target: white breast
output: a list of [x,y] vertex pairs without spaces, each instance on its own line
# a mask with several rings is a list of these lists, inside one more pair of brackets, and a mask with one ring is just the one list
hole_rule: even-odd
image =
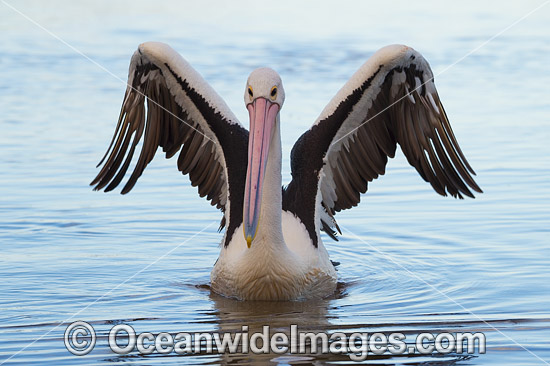
[[318,248],[313,246],[304,225],[292,213],[282,211],[282,222],[283,234],[285,243],[281,245],[268,245],[255,241],[249,249],[242,234],[242,225],[238,228],[229,245],[221,250],[220,256],[211,274],[211,281],[213,290],[219,293],[248,300],[291,300],[326,297],[335,291],[337,275],[324,246],[320,240]]

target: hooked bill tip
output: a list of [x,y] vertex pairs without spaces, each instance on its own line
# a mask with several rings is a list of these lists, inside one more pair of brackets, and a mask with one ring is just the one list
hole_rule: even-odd
[[249,234],[248,236],[246,236],[247,247],[249,248],[251,247],[251,243],[253,239]]

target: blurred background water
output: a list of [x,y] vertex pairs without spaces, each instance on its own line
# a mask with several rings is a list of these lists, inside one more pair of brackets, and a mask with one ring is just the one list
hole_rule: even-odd
[[[311,330],[419,333],[423,331],[483,331],[487,338],[487,353],[470,357],[452,355],[371,357],[366,361],[378,364],[547,365],[550,360],[550,159],[550,72],[550,6],[541,1],[391,2],[195,2],[101,1],[89,2],[5,0],[0,6],[0,364],[206,364],[347,364],[347,355],[186,355],[117,356],[108,349],[106,335],[113,324],[126,323],[143,332],[239,331],[241,326],[286,328],[292,323]],[[436,76],[436,85],[462,148],[478,175],[477,181],[485,192],[474,200],[456,200],[436,195],[400,154],[390,162],[385,176],[372,183],[360,206],[336,216],[344,234],[338,243],[324,239],[333,260],[339,261],[340,293],[333,298],[314,302],[282,303],[239,302],[214,295],[207,288],[222,236],[216,230],[221,215],[204,200],[170,162],[157,155],[130,195],[96,193],[88,186],[111,137],[122,100],[130,57],[139,43],[151,40],[167,42],[185,57],[225,99],[242,123],[248,124],[242,96],[247,75],[254,68],[268,65],[281,73],[287,96],[282,112],[283,182],[289,182],[289,152],[296,139],[311,125],[330,98],[368,57],[385,44],[402,43],[412,46],[428,59]],[[63,346],[63,333],[68,323],[81,319],[95,325],[99,337],[95,349],[85,357],[72,356]]]

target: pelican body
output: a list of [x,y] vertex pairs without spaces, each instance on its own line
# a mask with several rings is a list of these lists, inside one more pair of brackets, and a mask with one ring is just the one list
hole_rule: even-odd
[[384,173],[388,158],[394,156],[398,143],[410,163],[438,194],[473,197],[471,190],[482,192],[473,179],[474,173],[459,147],[435,88],[432,72],[426,60],[412,48],[400,45],[386,46],[367,60],[327,105],[311,128],[298,139],[291,152],[292,180],[286,187],[282,186],[281,169],[282,161],[280,123],[280,111],[284,104],[285,94],[280,76],[271,68],[258,68],[251,73],[245,86],[244,101],[249,114],[250,130],[242,126],[223,100],[181,56],[166,44],[147,42],[139,46],[130,63],[128,84],[116,130],[108,150],[99,165],[104,165],[92,183],[96,190],[112,191],[124,178],[139,142],[144,140],[134,169],[122,191],[123,195],[130,191],[160,146],[168,159],[179,153],[177,165],[182,174],[187,174],[199,193],[223,212],[220,229],[225,228],[219,257],[211,273],[211,288],[219,294],[244,300],[297,300],[328,297],[335,292],[337,274],[319,234],[324,231],[335,240],[339,229],[333,216],[338,212],[356,206],[371,181]]

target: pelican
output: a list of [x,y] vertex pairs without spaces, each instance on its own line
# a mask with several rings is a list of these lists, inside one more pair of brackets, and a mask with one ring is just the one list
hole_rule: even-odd
[[113,139],[98,167],[104,164],[91,184],[95,190],[111,191],[124,179],[137,146],[142,141],[141,150],[132,173],[120,193],[125,194],[130,191],[160,146],[168,159],[179,153],[176,166],[184,174],[188,174],[192,185],[198,187],[198,193],[223,212],[220,230],[225,229],[219,256],[211,274],[211,289],[222,295],[244,300],[296,300],[328,297],[336,290],[337,274],[319,234],[322,229],[334,240],[340,231],[334,217],[337,212],[357,206],[370,181],[384,174],[388,158],[393,158],[398,143],[409,162],[437,193],[460,198],[482,192],[473,179],[474,172],[458,145],[436,90],[430,66],[420,53],[405,45],[393,45],[382,48],[363,64],[327,105],[310,129],[299,138],[291,152],[291,182],[283,188],[281,173],[282,157],[280,127],[280,112],[286,98],[280,75],[270,68],[260,68],[251,72],[244,90],[244,100],[251,126],[247,132],[223,100],[192,66],[168,45],[149,41],[140,45],[130,61],[128,84]]

